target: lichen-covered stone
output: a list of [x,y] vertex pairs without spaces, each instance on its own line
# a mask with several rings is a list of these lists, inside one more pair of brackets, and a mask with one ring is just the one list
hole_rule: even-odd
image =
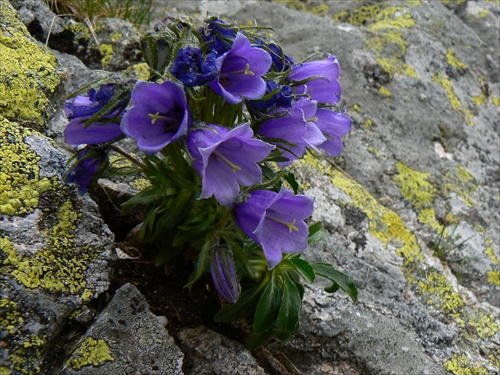
[[96,321],[87,331],[84,336],[64,364],[61,374],[68,375],[100,374],[113,375],[131,374],[172,375],[182,374],[183,355],[162,325],[150,311],[144,296],[131,284],[127,284],[117,290],[112,300],[101,313]]
[[109,282],[109,262],[112,258],[112,235],[99,218],[96,205],[87,198],[78,195],[75,188],[64,184],[61,179],[67,157],[55,148],[53,142],[35,131],[24,128],[17,123],[0,118],[0,175],[2,179],[0,190],[1,207],[0,236],[0,265],[1,305],[2,315],[1,326],[5,364],[3,370],[15,373],[35,374],[41,372],[43,361],[65,319],[78,308],[107,289]]
[[0,109],[3,116],[9,119],[33,124],[38,127],[43,126],[46,120],[53,114],[54,109],[51,98],[61,84],[61,74],[56,58],[50,51],[39,44],[33,39],[19,19],[15,11],[7,0],[0,0],[0,7],[0,58]]

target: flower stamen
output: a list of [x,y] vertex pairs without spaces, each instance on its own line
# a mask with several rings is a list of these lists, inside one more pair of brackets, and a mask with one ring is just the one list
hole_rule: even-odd
[[174,120],[174,118],[170,116],[160,115],[160,113],[158,112],[154,113],[156,114],[148,113],[148,116],[152,119],[150,123],[154,125],[157,120],[165,121],[168,122]]
[[232,169],[233,175],[238,169],[238,171],[242,169],[241,168],[229,160],[219,152],[218,151],[214,151],[213,154],[222,160],[229,165]]
[[292,233],[294,231],[299,231],[299,229],[294,225],[296,221],[296,219],[292,219],[294,220],[290,223],[285,222],[281,220],[268,216],[269,219],[273,221],[288,227],[290,233]]

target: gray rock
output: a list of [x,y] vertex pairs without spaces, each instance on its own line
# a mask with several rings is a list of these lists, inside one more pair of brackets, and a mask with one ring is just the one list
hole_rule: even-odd
[[149,306],[143,296],[133,284],[127,284],[117,290],[112,300],[101,313],[76,346],[70,357],[66,360],[61,374],[107,374],[114,375],[133,374],[156,375],[182,374],[183,355],[158,319],[149,310]]
[[242,345],[202,326],[195,328],[186,328],[179,332],[178,337],[180,344],[192,363],[192,367],[189,373],[203,375],[203,374],[232,375],[258,375],[265,374],[264,370],[259,366],[248,350]]

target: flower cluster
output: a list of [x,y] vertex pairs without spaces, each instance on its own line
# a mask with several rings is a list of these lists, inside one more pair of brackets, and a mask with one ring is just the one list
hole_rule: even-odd
[[[67,179],[79,183],[82,193],[98,178],[105,152],[117,151],[135,163],[138,175],[148,178],[152,184],[125,204],[124,211],[139,203],[146,205],[146,218],[141,228],[144,239],[158,245],[158,265],[185,253],[187,248],[196,250],[195,266],[189,285],[209,269],[216,290],[223,299],[229,302],[216,318],[224,320],[239,318],[230,307],[248,303],[249,290],[258,298],[253,300],[255,313],[253,334],[259,344],[276,330],[280,338],[287,338],[296,330],[296,324],[280,328],[278,316],[285,307],[286,298],[301,298],[299,275],[311,282],[316,273],[328,278],[355,298],[355,288],[321,263],[313,264],[299,258],[320,228],[310,229],[307,223],[313,212],[313,199],[300,193],[293,175],[283,169],[310,151],[335,156],[340,155],[343,146],[342,137],[349,132],[352,122],[338,107],[341,97],[338,60],[330,55],[322,59],[300,63],[285,54],[280,46],[254,28],[239,28],[216,18],[206,19],[204,27],[196,28],[190,20],[168,17],[142,38],[141,45],[151,72],[149,81],[137,81],[125,99],[116,93],[117,83],[109,83],[89,91],[87,96],[78,95],[66,102],[66,113],[70,121],[65,132],[66,142],[72,145],[82,145]],[[114,144],[124,138],[133,139],[144,156],[140,162]],[[261,308],[272,291],[277,308],[270,312]],[[274,324],[264,330],[259,323],[263,313]],[[239,282],[251,280],[256,285],[242,291]],[[97,150],[100,157],[89,157]],[[295,312],[283,311],[293,317]]]

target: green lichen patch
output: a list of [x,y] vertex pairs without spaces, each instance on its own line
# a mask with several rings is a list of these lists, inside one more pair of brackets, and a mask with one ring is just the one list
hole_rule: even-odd
[[107,343],[101,339],[95,339],[91,337],[87,337],[80,345],[66,362],[65,365],[73,369],[78,370],[86,366],[92,366],[96,367],[110,361],[114,361],[111,351]]
[[480,363],[480,360],[475,361],[471,359],[468,355],[464,354],[459,354],[455,353],[444,365],[446,369],[456,375],[488,375],[489,371]]
[[50,115],[51,107],[49,99],[59,86],[61,82],[61,76],[55,56],[48,50],[42,47],[33,40],[11,6],[8,1],[0,1],[0,54],[2,61],[0,65],[0,110],[3,116],[11,120],[26,121],[41,126]]
[[474,201],[472,195],[477,189],[477,183],[473,176],[461,165],[456,168],[445,174],[445,182],[443,185],[443,190],[449,194],[453,192],[459,196],[464,202],[467,206],[471,207],[474,205]]
[[318,3],[314,1],[308,0],[272,0],[273,2],[285,4],[289,7],[296,10],[305,12],[317,15],[324,15],[328,12],[329,8],[328,4],[322,3]]
[[425,273],[425,277],[422,279],[416,282],[417,289],[421,295],[427,298],[427,303],[435,306],[444,313],[449,316],[456,317],[460,317],[464,307],[464,303],[458,293],[454,291],[450,284],[447,280],[445,276],[437,271],[433,270]]
[[475,126],[473,119],[474,116],[470,109],[463,105],[459,98],[457,96],[453,89],[453,86],[449,78],[445,77],[442,73],[439,72],[432,77],[432,81],[437,82],[445,91],[447,95],[451,105],[452,109],[458,113],[464,120],[467,124],[471,126]]
[[38,205],[40,195],[52,188],[52,182],[47,178],[39,179],[39,167],[37,163],[40,159],[36,153],[24,142],[24,138],[32,133],[31,131],[21,127],[17,123],[12,123],[5,119],[0,119],[0,214],[13,215],[20,215],[32,212]]
[[[24,320],[20,312],[18,311],[16,302],[6,299],[0,299],[0,326],[2,331],[7,331],[11,335],[15,334],[18,328],[23,324]],[[3,248],[3,240],[4,239],[0,238],[0,248]]]
[[394,178],[394,182],[398,187],[399,185],[402,196],[408,201],[417,209],[422,209],[431,207],[436,195],[437,191],[433,184],[427,180],[431,177],[430,173],[422,172],[413,169],[400,162],[397,163],[398,175]]
[[447,61],[449,65],[454,67],[458,69],[467,69],[467,67],[464,63],[457,59],[455,55],[453,50],[450,48],[448,48],[446,55]]
[[7,269],[2,268],[2,272],[10,272],[19,283],[29,288],[41,288],[49,291],[76,294],[81,293],[82,299],[85,292],[87,263],[93,261],[97,257],[98,249],[84,248],[78,248],[74,241],[74,231],[77,225],[78,216],[70,200],[62,204],[60,208],[55,214],[55,224],[49,229],[41,231],[49,246],[38,251],[32,256],[20,256],[13,247],[8,237],[3,237],[2,251],[5,259],[3,264]]

